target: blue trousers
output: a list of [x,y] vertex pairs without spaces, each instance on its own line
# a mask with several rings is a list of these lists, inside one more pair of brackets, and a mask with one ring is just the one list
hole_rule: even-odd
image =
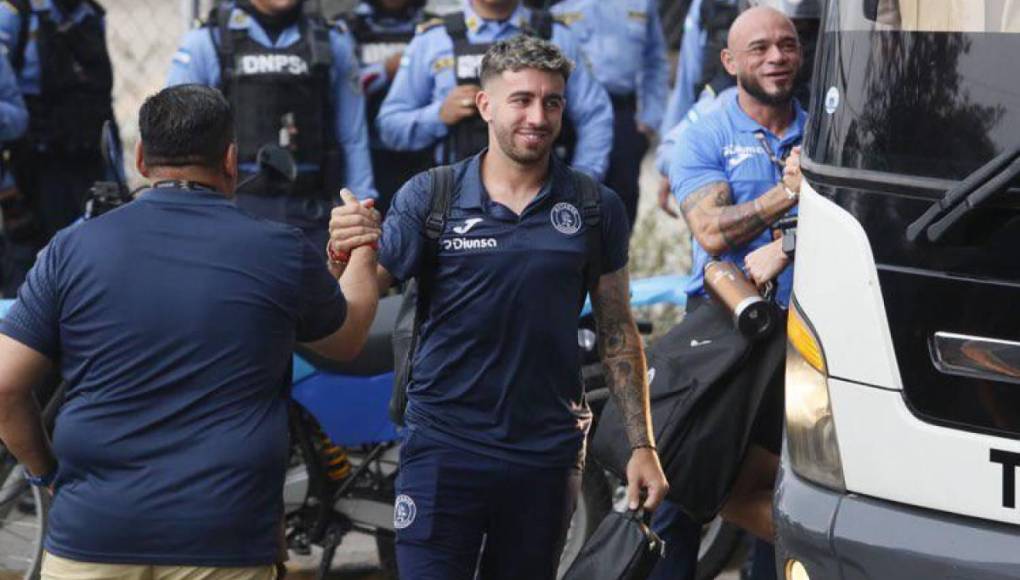
[[411,429],[402,447],[394,514],[398,566],[401,577],[419,580],[473,580],[477,571],[479,580],[554,580],[565,537],[580,489],[582,472],[575,468],[541,468],[515,464],[455,448],[430,439]]
[[653,570],[647,580],[694,580],[696,571],[702,526],[692,520],[673,503],[666,499],[653,514],[651,526],[653,530],[666,543],[664,556]]

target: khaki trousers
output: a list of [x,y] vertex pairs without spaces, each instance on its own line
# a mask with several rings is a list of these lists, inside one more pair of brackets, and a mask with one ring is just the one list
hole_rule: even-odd
[[81,562],[60,557],[46,552],[43,557],[41,576],[42,580],[276,580],[277,574],[276,567],[272,565],[252,567],[214,567],[133,565]]

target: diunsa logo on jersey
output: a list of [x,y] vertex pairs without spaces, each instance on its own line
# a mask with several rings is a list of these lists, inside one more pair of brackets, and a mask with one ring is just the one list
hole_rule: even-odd
[[565,235],[573,235],[580,231],[582,223],[580,212],[575,206],[565,202],[561,202],[556,204],[551,211],[550,216],[552,224],[556,230]]
[[308,74],[309,66],[302,57],[295,55],[273,54],[265,54],[261,55],[244,55],[239,58],[239,70],[242,75],[279,74],[302,75]]

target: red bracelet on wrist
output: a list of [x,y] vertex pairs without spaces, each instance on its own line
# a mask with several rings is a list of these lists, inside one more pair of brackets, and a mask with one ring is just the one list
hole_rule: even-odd
[[342,264],[346,265],[350,260],[351,252],[356,249],[361,247],[368,246],[375,250],[378,250],[378,242],[370,242],[372,243],[363,244],[354,248],[349,252],[341,250],[337,250],[329,243],[327,247],[327,251],[330,261],[337,264]]

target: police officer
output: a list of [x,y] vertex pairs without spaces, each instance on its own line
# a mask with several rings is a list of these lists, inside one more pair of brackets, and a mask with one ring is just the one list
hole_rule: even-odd
[[397,72],[401,59],[419,24],[432,17],[424,9],[425,0],[370,0],[360,2],[354,10],[342,16],[357,43],[356,51],[361,70],[361,86],[366,96],[368,126],[375,185],[380,195],[375,208],[384,214],[396,190],[413,175],[428,168],[432,163],[432,152],[429,147],[418,151],[399,151],[388,148],[382,143],[374,124],[379,110]]
[[413,150],[437,145],[436,159],[444,163],[467,158],[481,150],[487,144],[487,128],[478,115],[473,96],[479,91],[478,66],[482,56],[493,42],[525,33],[548,38],[578,65],[567,84],[567,116],[576,134],[576,141],[565,145],[573,166],[599,179],[605,174],[612,143],[613,120],[611,103],[605,91],[589,70],[588,62],[569,30],[559,22],[550,22],[548,13],[528,9],[518,0],[463,0],[463,10],[423,24],[407,50],[391,89],[382,106],[377,122],[380,135],[387,146],[401,150]]
[[[783,13],[768,7],[755,7],[741,14],[730,28],[727,48],[722,54],[723,65],[737,80],[737,88],[683,132],[683,145],[675,149],[669,173],[670,182],[693,237],[693,267],[688,288],[688,309],[718,307],[705,294],[703,271],[710,258],[735,262],[742,266],[756,284],[777,281],[777,303],[787,305],[792,284],[791,259],[784,250],[782,239],[774,240],[770,228],[780,217],[795,212],[802,179],[799,170],[799,150],[806,114],[793,97],[802,60],[801,48],[794,25]],[[777,467],[782,428],[782,380],[770,385],[759,410],[741,472],[722,511],[722,516],[767,542],[772,542],[771,489]],[[668,517],[671,513],[682,528],[688,524],[678,517],[679,510],[657,513],[652,527],[663,529],[672,525]],[[673,578],[668,561],[660,564],[651,578]],[[774,375],[781,377],[781,362]],[[770,576],[766,565],[760,570]]]
[[640,164],[661,122],[668,92],[668,68],[665,45],[657,0],[565,0],[554,7],[552,11],[569,26],[591,62],[594,74],[609,93],[614,108],[614,139],[605,183],[620,195],[626,207],[631,225],[635,222],[638,204]]
[[[388,287],[394,280],[429,279],[430,296],[408,387],[407,438],[403,444],[395,510],[398,568],[414,580],[471,580],[479,563],[486,580],[553,580],[579,488],[584,436],[592,415],[583,400],[576,345],[577,321],[586,287],[591,287],[607,380],[626,417],[628,440],[633,450],[628,467],[628,504],[639,508],[642,487],[648,493],[643,507],[653,510],[666,492],[651,430],[643,351],[630,310],[627,267],[628,225],[622,202],[610,190],[575,172],[551,153],[562,122],[571,64],[553,44],[528,35],[519,35],[491,46],[481,65],[481,88],[475,102],[489,129],[489,149],[451,166],[451,208],[436,245],[429,249],[425,237],[432,225],[431,172],[416,176],[399,191],[384,224],[380,250],[380,283]],[[356,246],[361,227],[371,225],[342,215],[331,223],[333,248],[344,252]]]
[[187,34],[170,67],[168,85],[198,83],[220,88],[235,107],[241,175],[255,171],[257,151],[266,144],[276,144],[291,150],[299,167],[298,180],[292,185],[257,179],[237,195],[237,204],[255,215],[299,226],[325,257],[326,225],[342,185],[352,190],[359,199],[376,198],[368,149],[368,137],[357,63],[354,56],[353,39],[342,24],[329,26],[320,16],[306,9],[302,0],[241,0],[224,2],[214,9],[206,25]]
[[94,182],[108,176],[100,153],[101,128],[105,121],[114,119],[112,107],[113,72],[106,45],[103,8],[93,0],[10,0],[0,4],[0,39],[15,72],[29,113],[29,126],[24,138],[10,146],[11,168],[18,189],[26,200],[25,209],[32,212],[36,231],[26,247],[10,251],[28,255],[27,259],[18,259],[8,279],[17,284],[31,265],[33,255],[55,232],[76,220],[82,214],[86,194]]
[[[26,201],[15,186],[13,177],[5,170],[0,187],[0,297],[13,297],[32,262],[33,248],[25,242],[34,237],[36,225],[31,210]],[[18,80],[6,56],[0,58],[0,141],[11,141],[22,136],[28,127],[28,112],[18,86]]]

